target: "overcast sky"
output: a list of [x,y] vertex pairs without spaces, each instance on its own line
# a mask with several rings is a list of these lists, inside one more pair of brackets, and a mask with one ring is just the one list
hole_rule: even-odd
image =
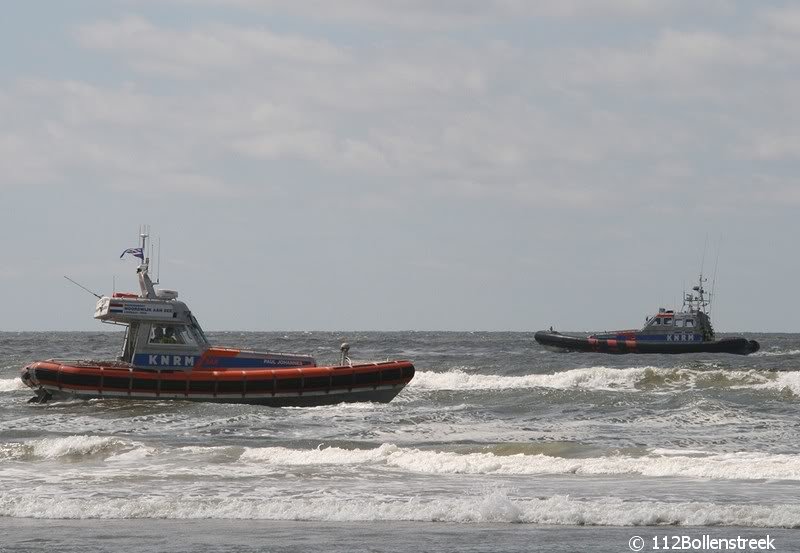
[[30,0],[6,3],[0,25],[0,220],[3,260],[0,270],[0,330],[106,330],[92,318],[95,299],[62,279],[65,274],[102,293],[136,289],[134,259],[118,260],[123,249],[136,245],[138,224],[147,222],[162,241],[162,284],[178,290],[207,330],[480,330],[595,329],[638,327],[658,306],[673,307],[700,269],[705,244],[709,277],[719,248],[714,321],[718,331],[800,331],[800,245],[800,4],[776,2],[652,0],[307,0],[78,0],[67,2]]

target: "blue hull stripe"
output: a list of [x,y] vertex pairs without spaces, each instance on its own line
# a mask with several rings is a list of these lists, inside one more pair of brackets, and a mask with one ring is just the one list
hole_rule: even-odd
[[285,359],[269,359],[229,357],[212,357],[205,360],[205,367],[212,368],[260,368],[264,369],[275,368],[303,367],[312,366],[311,360],[298,360],[294,361]]

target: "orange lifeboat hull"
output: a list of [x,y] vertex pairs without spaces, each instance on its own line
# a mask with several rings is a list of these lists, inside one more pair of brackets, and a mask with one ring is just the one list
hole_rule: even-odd
[[183,400],[225,403],[238,403],[274,406],[307,406],[333,404],[344,402],[390,402],[414,376],[414,365],[408,361],[392,361],[342,366],[233,370],[143,370],[122,363],[82,362],[48,360],[33,363],[22,369],[21,379],[32,389],[49,393],[52,397],[70,396],[88,399],[93,398],[148,400]]

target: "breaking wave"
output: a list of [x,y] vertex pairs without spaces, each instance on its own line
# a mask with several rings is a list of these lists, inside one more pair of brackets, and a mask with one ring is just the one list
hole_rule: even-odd
[[536,388],[544,388],[565,390],[574,389],[604,391],[635,391],[718,387],[731,389],[748,388],[772,391],[783,391],[800,396],[800,372],[776,372],[752,370],[726,370],[722,369],[704,370],[681,368],[662,368],[654,367],[618,368],[600,366],[574,369],[548,374],[533,374],[521,376],[511,376],[472,374],[457,368],[446,372],[419,371],[408,387],[419,390],[446,390],[459,391],[502,390]]
[[120,518],[203,519],[235,519],[350,522],[373,521],[408,521],[474,523],[525,523],[559,525],[630,526],[674,525],[685,526],[734,526],[800,528],[800,505],[749,505],[702,502],[674,502],[626,501],[611,497],[583,500],[564,495],[530,499],[518,499],[511,497],[502,489],[480,495],[426,499],[414,497],[368,498],[343,497],[332,494],[303,498],[253,498],[182,496],[144,496],[128,498],[94,498],[14,496],[6,494],[0,495],[0,516],[11,517],[82,519]]
[[[315,449],[295,449],[283,447],[264,447],[258,448],[235,446],[165,448],[161,450],[118,438],[94,436],[70,436],[17,443],[7,443],[0,446],[0,460],[47,460],[62,459],[69,462],[103,459],[115,466],[128,462],[135,464],[137,472],[158,475],[165,471],[179,471],[183,474],[245,476],[274,474],[303,467],[311,468],[326,466],[334,470],[352,469],[393,470],[425,474],[522,475],[638,475],[648,477],[677,477],[726,480],[800,480],[800,456],[749,452],[727,453],[710,453],[692,450],[643,449],[641,454],[615,454],[587,457],[571,457],[540,453],[532,454],[517,453],[505,455],[488,452],[466,453],[420,449],[387,444],[367,449],[350,449],[338,447],[322,447]],[[145,457],[150,458],[146,464],[140,462]]]
[[27,387],[20,378],[13,378],[9,379],[0,379],[0,392],[7,392],[21,390],[26,389]]
[[439,474],[483,474],[516,475],[551,474],[612,475],[632,474],[650,477],[685,477],[711,479],[753,479],[800,480],[800,458],[796,455],[752,453],[733,453],[711,454],[693,451],[684,452],[678,451],[656,450],[641,456],[618,455],[584,458],[569,458],[538,454],[496,455],[492,453],[457,453],[404,448],[391,444],[384,444],[377,448],[354,450],[332,447],[309,450],[298,450],[279,447],[261,448],[248,448],[242,454],[239,460],[264,466],[355,465],[379,465],[411,472]]
[[137,447],[137,444],[116,438],[96,436],[83,436],[77,435],[64,437],[41,439],[23,443],[11,442],[0,445],[0,460],[5,459],[17,460],[26,459],[40,459],[49,460],[63,458],[78,459],[82,457],[88,457],[97,456],[104,457],[129,451]]
[[634,389],[635,385],[643,376],[647,368],[639,368],[617,369],[602,366],[569,370],[552,374],[535,374],[520,376],[510,376],[471,374],[459,369],[443,372],[419,371],[408,386],[415,388],[433,390],[494,390],[532,388],[548,388],[565,389],[578,388],[602,390]]

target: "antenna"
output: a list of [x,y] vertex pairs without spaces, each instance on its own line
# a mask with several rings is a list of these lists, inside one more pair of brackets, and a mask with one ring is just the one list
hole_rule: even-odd
[[149,235],[150,231],[149,225],[140,225],[139,232],[139,237],[141,241],[142,252],[145,257],[144,263],[149,263],[150,256],[148,255],[147,246],[147,239]]
[[722,236],[720,236],[719,244],[718,244],[716,257],[712,281],[711,291],[709,299],[709,312],[712,308],[715,295],[715,283],[716,281],[717,269],[722,241]]
[[102,299],[102,296],[94,292],[70,278],[65,275],[63,275],[65,279],[66,279],[87,292],[99,299]]
[[704,296],[705,291],[702,284],[708,280],[703,278],[705,257],[706,257],[708,241],[708,234],[706,234],[704,245],[703,255],[701,259],[701,268],[700,270],[698,286],[693,287],[693,289],[697,294],[697,307],[699,311],[703,312],[706,305],[709,305]]
[[682,284],[682,291],[683,289],[682,296],[682,311],[685,307],[686,303],[686,294],[685,279],[683,279]]
[[706,254],[708,242],[708,234],[706,234],[703,253],[701,260],[701,268],[700,272],[701,282],[702,280],[702,275],[704,271],[704,262]]
[[158,252],[157,267],[156,284],[160,284],[160,249],[161,251],[160,242],[160,235],[158,238]]

